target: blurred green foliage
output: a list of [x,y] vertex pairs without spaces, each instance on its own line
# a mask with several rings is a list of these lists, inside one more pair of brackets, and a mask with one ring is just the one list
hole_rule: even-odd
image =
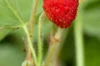
[[[20,25],[20,23],[16,18],[5,2],[5,0],[0,0],[0,62],[0,66],[20,66],[22,62],[23,62],[25,58],[25,54],[24,49],[25,49],[24,42],[23,38],[25,38],[25,35],[22,29],[16,29],[16,30],[5,28],[1,28],[3,26],[13,26]],[[82,20],[83,22],[84,36],[85,56],[85,66],[100,66],[100,34],[100,0],[86,0],[82,5],[81,11],[82,15],[81,15],[83,20]],[[60,59],[62,60],[62,64],[65,66],[75,66],[75,49],[74,44],[75,46],[74,37],[73,27],[74,26],[70,27],[68,34],[65,39],[63,47],[60,54]],[[35,0],[8,0],[10,4],[18,13],[25,22],[28,22],[31,15],[32,6],[32,2]],[[47,39],[44,41],[47,41],[49,36],[50,30],[52,26],[52,24],[49,20],[45,19],[45,21],[43,25],[43,35],[44,39]],[[42,10],[42,0],[40,0],[39,3],[36,17],[36,21],[34,35],[35,42],[37,38],[37,32],[38,18]]]

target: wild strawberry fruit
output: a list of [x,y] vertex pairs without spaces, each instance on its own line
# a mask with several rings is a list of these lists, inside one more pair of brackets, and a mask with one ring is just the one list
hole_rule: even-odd
[[78,3],[79,5],[78,0],[44,0],[43,7],[44,10],[47,17],[54,23],[61,28],[68,28],[71,24],[74,19],[75,19],[77,13]]

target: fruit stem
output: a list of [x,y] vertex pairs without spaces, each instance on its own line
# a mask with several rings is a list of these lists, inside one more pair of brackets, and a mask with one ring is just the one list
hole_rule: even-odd
[[44,20],[44,12],[42,12],[39,18],[38,27],[38,66],[41,66],[42,62],[43,51],[42,46],[42,42],[43,44],[42,39],[42,24]]
[[53,60],[54,59],[52,59],[55,54],[56,56],[55,51],[57,54],[56,50],[58,50],[60,46],[59,47],[61,38],[63,31],[63,29],[59,28],[57,32],[54,37],[53,36],[50,42],[50,45],[47,55],[45,59],[44,66],[50,66],[50,65]]
[[53,62],[53,66],[58,66],[58,63],[57,63],[59,59],[58,56],[59,58],[59,54],[63,46],[65,40],[68,35],[69,29],[64,29],[63,33],[62,34],[61,42],[58,46],[59,49],[56,50],[54,55],[52,59],[53,59],[54,63]]
[[84,66],[84,49],[83,36],[83,32],[82,19],[82,14],[79,8],[78,14],[78,18],[77,16],[76,21],[74,25],[74,30],[75,34],[74,32],[75,37],[75,41],[76,53],[76,63],[77,65],[75,66]]

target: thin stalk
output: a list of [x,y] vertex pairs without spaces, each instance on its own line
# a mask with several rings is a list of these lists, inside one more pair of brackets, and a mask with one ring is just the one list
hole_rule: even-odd
[[83,36],[83,31],[82,20],[81,16],[82,17],[81,11],[79,9],[78,14],[78,16],[74,25],[74,29],[75,33],[74,32],[75,37],[75,41],[76,53],[76,66],[84,66],[84,49]]
[[28,46],[30,49],[32,53],[34,60],[36,66],[37,66],[37,59],[36,54],[31,41],[30,35],[26,26],[23,26],[23,28],[26,34],[28,42]]
[[[33,32],[35,20],[36,12],[37,10],[38,0],[35,0],[33,4],[32,13],[29,23],[29,33],[30,41],[33,42]],[[32,56],[30,55],[33,54],[33,56],[34,58],[32,59],[35,59],[35,62],[36,66],[38,65],[37,62],[37,58],[34,57],[36,57],[36,54],[35,56],[32,52],[31,54],[31,51],[32,47],[31,50],[29,46],[28,49],[28,50],[27,54],[28,52],[27,57],[28,57]]]
[[59,28],[57,33],[56,34],[52,39],[50,43],[50,46],[48,51],[47,56],[44,63],[44,66],[49,66],[50,65],[52,61],[52,57],[55,55],[55,51],[59,49],[59,47],[57,47],[61,44],[60,43],[61,38],[63,31],[64,30]]
[[43,51],[42,46],[43,45],[42,42],[42,24],[44,20],[44,12],[42,12],[39,18],[39,20],[38,24],[39,22],[38,27],[38,66],[41,66],[42,62]]
[[[33,33],[34,29],[33,31],[34,27],[35,19],[37,9],[38,1],[39,0],[35,0],[33,4],[32,13],[29,23],[29,34],[31,42],[33,42]],[[28,54],[27,56],[30,57],[31,55],[31,49],[29,49],[31,47],[28,47]]]
[[[23,28],[23,25],[18,25],[14,26],[10,25],[2,25],[4,26],[0,26],[0,29],[18,29]],[[25,24],[23,24],[27,26],[29,24],[27,23]]]
[[32,14],[30,20],[29,25],[29,29],[31,41],[32,41],[33,35],[33,33],[34,29],[33,31],[34,27],[35,19],[37,8],[38,4],[38,0],[35,0],[33,4]]

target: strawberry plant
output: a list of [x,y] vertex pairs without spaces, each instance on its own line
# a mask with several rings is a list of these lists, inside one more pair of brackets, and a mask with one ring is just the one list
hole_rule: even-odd
[[[92,1],[94,0],[89,1],[91,0],[84,1],[86,0],[0,0],[0,54],[0,66],[98,66],[100,65],[99,61],[99,45],[97,44],[100,44],[99,40],[100,36],[99,34],[100,32],[99,28],[100,28],[99,24],[100,18],[99,20],[100,2],[99,0]],[[94,24],[94,21],[98,21],[96,22]],[[95,59],[96,57],[96,62],[94,61]]]

